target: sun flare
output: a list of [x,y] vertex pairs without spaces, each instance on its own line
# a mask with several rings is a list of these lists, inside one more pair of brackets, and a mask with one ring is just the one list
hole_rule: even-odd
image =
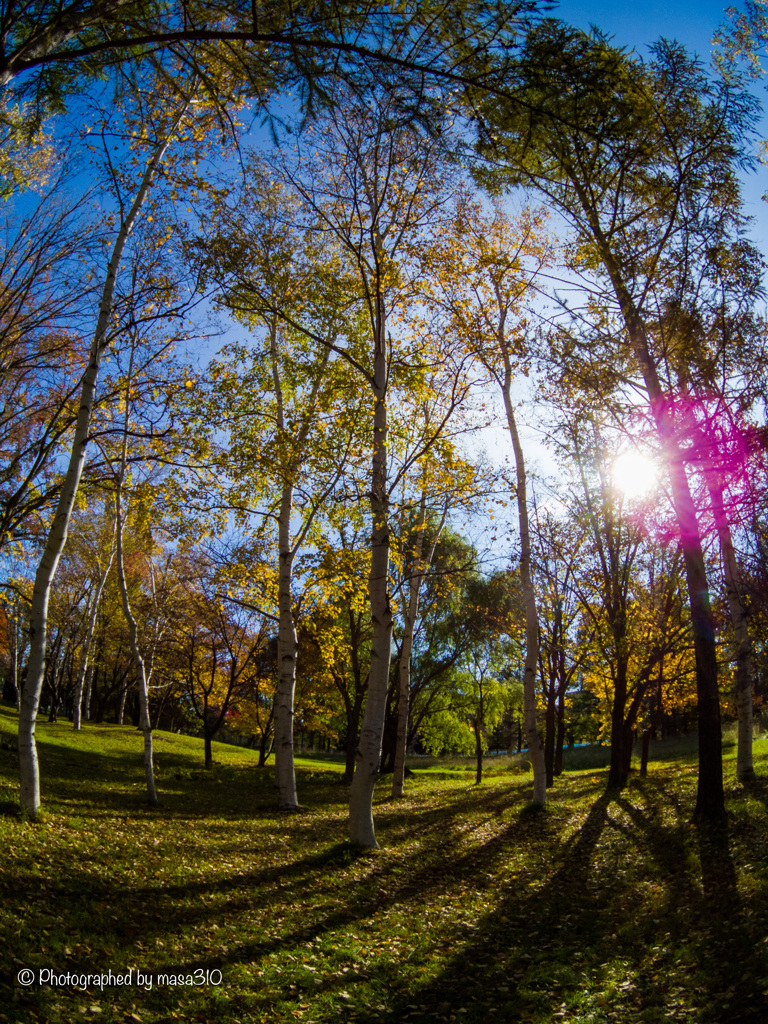
[[655,463],[647,457],[635,451],[627,451],[617,457],[613,464],[612,471],[612,480],[614,488],[630,499],[644,496],[654,489],[658,483],[658,472]]

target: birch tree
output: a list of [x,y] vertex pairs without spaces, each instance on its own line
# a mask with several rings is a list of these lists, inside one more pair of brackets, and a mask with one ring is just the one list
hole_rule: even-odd
[[[124,490],[126,466],[126,447],[124,446],[116,489],[116,555],[117,573],[124,615],[128,626],[131,650],[137,673],[140,714],[139,726],[143,735],[143,752],[147,797],[150,804],[155,805],[159,803],[154,778],[153,745],[152,726],[149,707],[149,688],[153,674],[155,643],[150,646],[148,659],[144,655],[139,642],[139,630],[137,621],[132,608],[126,579],[123,540],[125,521],[125,511]],[[156,589],[152,578],[152,592],[153,604],[156,599]]]
[[22,808],[33,818],[40,808],[39,768],[35,740],[35,725],[44,675],[48,605],[51,588],[66,540],[70,522],[86,459],[90,429],[102,360],[114,337],[113,316],[118,278],[129,241],[162,163],[177,134],[190,105],[190,96],[177,94],[168,98],[169,104],[157,117],[150,136],[147,130],[134,137],[135,157],[138,163],[130,191],[119,190],[117,194],[116,230],[104,276],[86,368],[82,376],[78,412],[68,464],[61,487],[55,515],[46,539],[34,583],[30,616],[30,652],[26,683],[22,697],[19,719],[19,747]]
[[369,588],[372,627],[371,662],[367,699],[356,757],[356,769],[350,792],[350,839],[355,846],[377,847],[371,803],[381,764],[382,739],[389,683],[393,620],[389,581],[391,481],[389,451],[389,417],[393,374],[411,372],[410,387],[419,386],[415,367],[427,363],[427,353],[414,356],[397,321],[405,315],[413,293],[414,253],[422,236],[433,224],[447,193],[438,179],[438,142],[422,137],[414,123],[399,116],[397,89],[377,91],[365,104],[344,93],[344,109],[334,107],[323,121],[313,124],[303,144],[308,154],[299,159],[291,178],[304,201],[347,254],[354,270],[368,321],[368,352],[360,360],[348,352],[342,353],[370,388],[373,425],[370,485],[371,537],[371,564]]
[[524,305],[533,279],[550,257],[540,215],[526,209],[514,225],[497,206],[489,216],[483,215],[479,206],[465,198],[459,205],[454,227],[445,247],[435,247],[434,258],[447,266],[442,297],[448,316],[470,353],[477,359],[501,392],[506,425],[515,460],[514,487],[520,543],[520,570],[525,609],[526,651],[523,673],[524,713],[526,736],[534,777],[533,806],[544,806],[546,799],[546,765],[537,722],[536,684],[539,655],[539,628],[532,568],[526,463],[516,417],[513,386],[526,373],[530,356]]
[[295,195],[268,170],[263,161],[251,161],[250,179],[233,204],[217,204],[213,232],[200,246],[207,272],[219,283],[221,304],[256,331],[251,345],[230,348],[210,368],[213,406],[223,409],[229,447],[221,463],[232,482],[226,499],[242,524],[260,520],[255,532],[264,534],[274,522],[277,530],[278,571],[274,589],[278,623],[278,682],[275,700],[275,756],[279,806],[283,810],[298,809],[294,764],[293,727],[298,646],[295,616],[294,580],[296,560],[304,544],[315,536],[332,497],[337,497],[353,451],[360,448],[365,419],[358,402],[342,403],[338,398],[350,389],[348,367],[334,352],[343,344],[347,352],[355,351],[356,296],[344,294],[345,269],[333,241],[318,245],[301,219]]

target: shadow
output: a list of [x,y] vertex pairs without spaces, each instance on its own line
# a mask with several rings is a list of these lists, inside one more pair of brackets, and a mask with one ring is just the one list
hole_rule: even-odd
[[[595,801],[577,832],[557,848],[555,868],[543,884],[532,887],[510,887],[490,914],[479,917],[473,931],[460,942],[458,952],[429,984],[392,998],[386,1012],[360,1016],[360,1021],[392,1024],[406,1016],[414,1024],[444,1021],[464,1010],[463,1020],[549,1020],[568,1019],[666,1022],[677,1018],[712,1024],[768,1021],[768,1000],[764,994],[768,965],[760,900],[751,915],[744,914],[728,830],[694,829],[690,822],[690,809],[663,780],[633,782],[620,793],[608,790]],[[537,819],[521,813],[514,828],[525,832]],[[523,840],[528,851],[536,849],[536,838],[529,830]]]
[[[111,864],[109,851],[77,844],[77,827],[61,815],[49,837],[37,836],[16,867],[0,877],[3,909],[0,939],[8,961],[49,967],[50,952],[39,941],[65,917],[67,952],[60,954],[62,970],[91,971],[99,958],[108,968],[140,963],[151,975],[221,969],[240,1001],[225,1011],[215,994],[201,995],[187,1017],[190,993],[129,993],[146,1020],[165,1021],[182,1005],[188,1020],[277,1020],[276,1003],[294,997],[295,1010],[280,1010],[312,1024],[357,1020],[363,1024],[414,1024],[584,1021],[659,1024],[678,1019],[710,1024],[768,1021],[764,908],[768,899],[764,875],[753,874],[753,897],[739,895],[739,865],[768,851],[761,832],[695,829],[690,823],[689,792],[672,773],[632,779],[624,790],[596,792],[604,776],[575,781],[574,790],[550,790],[547,810],[531,814],[527,781],[476,789],[469,778],[431,794],[413,780],[404,802],[390,801],[386,785],[376,796],[376,828],[384,849],[374,855],[338,841],[347,819],[332,776],[304,778],[301,799],[323,809],[286,817],[276,810],[271,769],[258,773],[250,761],[183,782],[173,805],[153,814],[131,809],[124,791],[116,812],[97,787],[101,809],[81,811],[119,833],[124,871]],[[58,1018],[47,1012],[51,1000],[77,996],[15,992],[43,1020],[75,1019],[74,1000]],[[279,962],[278,992],[261,982]],[[0,1002],[10,1006],[13,979],[6,975]],[[70,785],[66,812],[80,813],[80,803]],[[166,837],[162,819],[182,826]],[[196,863],[186,847],[200,837]],[[314,975],[303,964],[311,958],[319,968]],[[57,855],[66,870],[50,871]],[[257,800],[271,803],[253,816]]]
[[0,800],[0,817],[20,819],[22,818],[22,814],[20,804],[18,800],[9,799]]
[[[563,990],[577,982],[577,967],[583,949],[601,942],[606,927],[590,867],[606,825],[610,794],[603,794],[595,801],[577,832],[559,846],[556,869],[540,888],[524,873],[506,886],[502,897],[492,914],[480,915],[457,936],[458,952],[432,982],[419,989],[393,993],[386,1013],[358,1016],[359,1021],[386,1021],[394,1024],[406,1015],[411,1022],[448,1020],[453,1013],[466,1013],[462,1020],[516,1020],[556,1012]],[[507,858],[515,845],[532,852],[559,831],[559,824],[547,810],[533,814],[524,806],[504,832],[483,847],[474,860],[474,878],[480,878],[492,859]],[[480,1012],[499,1016],[479,1017]],[[381,974],[382,988],[387,979]]]
[[757,775],[750,779],[739,783],[742,792],[760,801],[768,808],[768,779]]

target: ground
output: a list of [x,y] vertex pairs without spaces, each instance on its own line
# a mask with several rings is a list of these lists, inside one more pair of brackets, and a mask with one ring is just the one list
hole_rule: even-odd
[[[386,778],[377,790],[376,821],[381,851],[359,855],[348,846],[342,764],[301,758],[297,772],[302,814],[279,815],[271,767],[258,769],[254,752],[216,744],[214,769],[202,769],[202,741],[157,733],[159,809],[143,803],[142,736],[129,727],[87,725],[79,735],[66,723],[38,725],[45,819],[30,824],[16,813],[17,757],[12,750],[15,712],[0,710],[0,940],[0,1022],[207,1022],[217,1024],[460,1022],[596,1024],[681,1021],[709,1024],[768,1021],[768,785],[760,781],[746,789],[736,782],[732,749],[727,750],[728,827],[708,832],[691,824],[695,793],[695,760],[690,744],[658,750],[647,780],[634,777],[623,793],[607,792],[604,768],[574,766],[557,782],[545,812],[530,812],[531,778],[514,759],[492,759],[487,782],[474,787],[471,763],[418,763],[405,800],[391,802]],[[80,976],[111,971],[123,984],[79,989]],[[758,776],[768,775],[768,740],[756,742]],[[38,983],[41,969],[65,976],[55,985]],[[33,985],[20,984],[24,969],[33,973]]]

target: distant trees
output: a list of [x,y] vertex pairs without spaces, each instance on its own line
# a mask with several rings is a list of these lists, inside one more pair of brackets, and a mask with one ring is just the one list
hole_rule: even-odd
[[[177,694],[188,708],[190,720],[202,729],[205,767],[209,769],[213,764],[212,741],[233,711],[245,711],[249,703],[261,704],[260,683],[264,674],[271,674],[268,655],[271,626],[269,620],[257,613],[226,606],[216,595],[216,587],[199,572],[191,572],[191,565],[187,561],[186,576],[187,598],[179,609],[172,625],[165,656],[166,672],[172,672]],[[262,736],[268,731],[261,726]]]
[[585,569],[585,524],[562,514],[557,515],[548,509],[534,508],[531,521],[533,559],[537,584],[539,627],[539,675],[544,713],[544,753],[547,787],[562,773],[566,722],[566,698],[570,690],[576,686],[587,659],[591,627],[581,634],[578,627],[579,605],[576,589]]

